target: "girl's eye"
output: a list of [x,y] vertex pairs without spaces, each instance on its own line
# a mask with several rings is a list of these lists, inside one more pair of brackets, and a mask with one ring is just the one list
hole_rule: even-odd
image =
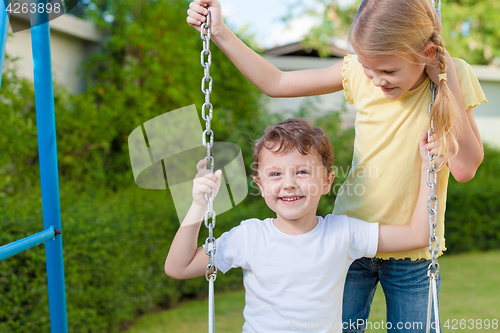
[[385,74],[391,74],[395,73],[395,71],[384,71]]

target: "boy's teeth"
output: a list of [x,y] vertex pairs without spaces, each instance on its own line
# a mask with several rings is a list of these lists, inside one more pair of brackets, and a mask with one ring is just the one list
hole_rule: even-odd
[[296,198],[281,198],[282,200],[287,201],[294,201],[299,199],[299,197],[294,197]]

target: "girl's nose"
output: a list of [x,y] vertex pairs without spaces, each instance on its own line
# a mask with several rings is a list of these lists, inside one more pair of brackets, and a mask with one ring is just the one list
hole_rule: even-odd
[[378,76],[373,76],[372,81],[375,86],[379,87],[387,85],[388,82],[384,79]]

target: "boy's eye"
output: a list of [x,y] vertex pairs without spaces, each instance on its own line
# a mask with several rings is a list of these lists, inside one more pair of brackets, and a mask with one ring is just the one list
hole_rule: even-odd
[[304,170],[300,170],[302,171],[298,171],[298,174],[308,174],[308,172]]
[[281,173],[279,172],[271,172],[270,175],[270,177],[277,177],[281,175]]

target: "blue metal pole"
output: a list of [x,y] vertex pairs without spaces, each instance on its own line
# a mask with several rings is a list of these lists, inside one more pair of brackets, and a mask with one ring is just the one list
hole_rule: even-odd
[[[38,138],[43,217],[45,230],[52,224],[56,230],[62,230],[61,223],[57,153],[54,101],[50,41],[50,30],[47,12],[31,14],[31,30],[34,76],[36,111]],[[47,279],[48,286],[51,329],[51,333],[68,333],[66,306],[62,235],[45,243],[46,253]],[[47,0],[36,0],[37,8],[40,3],[46,8]]]
[[11,13],[6,11],[5,3],[4,0],[0,1],[0,87],[1,89],[1,85],[3,68],[5,53],[7,36],[8,32],[9,22],[9,14]]
[[54,239],[56,235],[54,227],[50,226],[48,229],[30,236],[26,237],[22,239],[0,247],[0,261],[15,255],[35,246],[39,245],[50,239]]

